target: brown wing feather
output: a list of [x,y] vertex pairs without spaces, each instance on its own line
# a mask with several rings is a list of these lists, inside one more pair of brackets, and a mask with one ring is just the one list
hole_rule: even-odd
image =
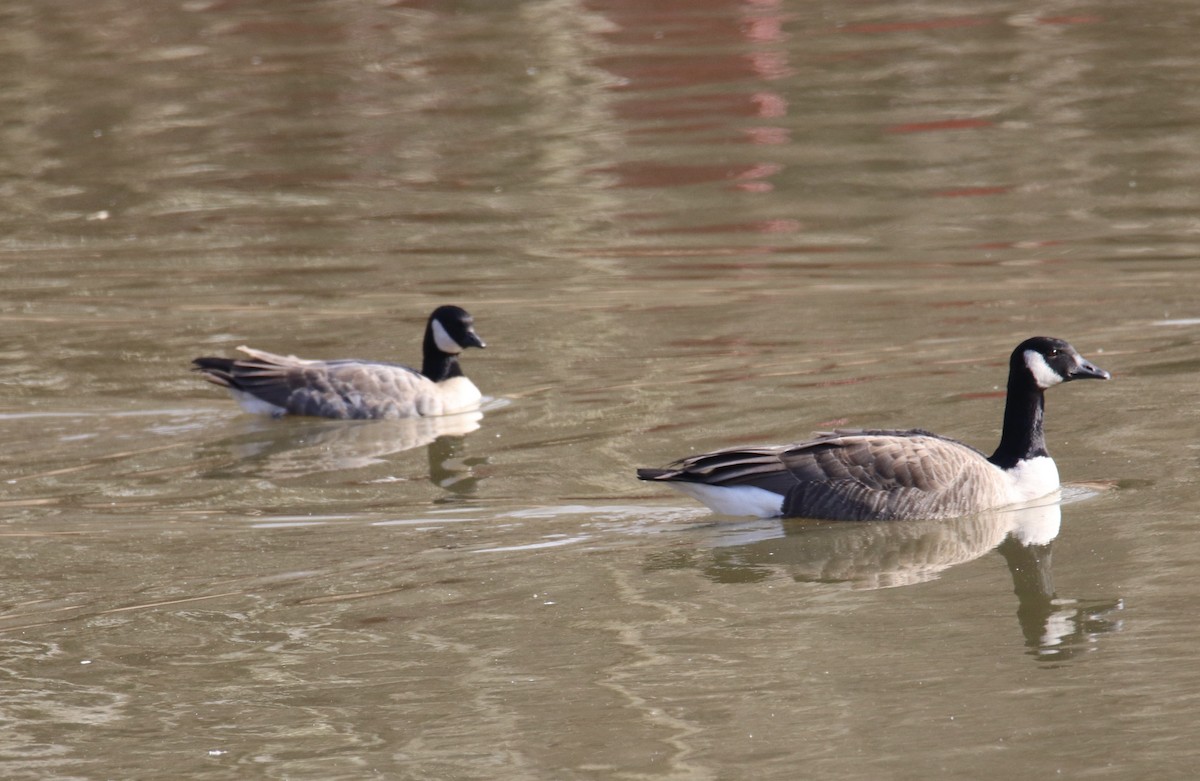
[[197,367],[216,383],[251,394],[292,414],[344,419],[411,417],[427,414],[433,383],[418,372],[402,365],[349,360],[327,362],[308,360],[240,347],[250,358],[208,366],[197,361]]
[[696,482],[720,486],[754,486],[783,495],[783,515],[846,520],[954,517],[995,505],[997,487],[990,483],[1000,475],[980,452],[960,442],[923,431],[874,430],[870,431],[834,431],[798,444],[777,447],[728,450],[687,458],[644,479]]

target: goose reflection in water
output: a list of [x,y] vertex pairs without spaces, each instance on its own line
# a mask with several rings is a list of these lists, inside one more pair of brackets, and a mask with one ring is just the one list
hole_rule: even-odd
[[1059,662],[1090,651],[1101,635],[1121,629],[1122,599],[1088,600],[1061,599],[1056,593],[1051,565],[1051,549],[1061,524],[1060,496],[1054,494],[1031,505],[984,513],[951,520],[847,523],[788,520],[768,527],[764,521],[738,530],[714,526],[713,559],[704,571],[710,578],[723,582],[758,581],[781,569],[798,581],[842,583],[857,589],[879,589],[911,585],[933,580],[948,568],[969,562],[997,549],[1008,564],[1018,602],[1017,616],[1030,653],[1040,659]]
[[387,462],[387,456],[428,445],[429,480],[453,494],[466,495],[473,493],[477,482],[472,469],[478,462],[463,458],[466,435],[478,429],[484,414],[479,410],[452,415],[381,421],[330,421],[307,419],[276,421],[254,418],[241,419],[250,430],[213,445],[233,456],[235,462],[209,471],[210,476],[238,475],[280,479],[304,477],[329,472],[362,469]]

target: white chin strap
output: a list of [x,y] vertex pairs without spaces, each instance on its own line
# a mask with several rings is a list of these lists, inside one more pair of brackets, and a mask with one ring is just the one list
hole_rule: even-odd
[[1038,386],[1044,389],[1051,387],[1062,382],[1064,378],[1050,367],[1042,354],[1034,350],[1026,350],[1024,354],[1025,363]]
[[450,354],[460,354],[464,348],[456,342],[448,333],[442,324],[435,319],[431,324],[435,343],[442,352]]

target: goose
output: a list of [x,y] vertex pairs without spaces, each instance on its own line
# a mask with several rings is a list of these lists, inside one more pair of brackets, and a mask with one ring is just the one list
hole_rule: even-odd
[[452,414],[477,408],[482,397],[477,387],[464,375],[457,358],[465,348],[487,346],[474,330],[472,315],[458,306],[444,305],[431,312],[424,333],[422,370],[418,371],[400,364],[347,359],[327,361],[302,359],[239,346],[248,358],[197,357],[192,363],[207,381],[227,389],[246,412],[280,417],[288,414],[340,419],[397,419]]
[[1021,342],[1011,354],[1001,441],[991,457],[957,440],[920,430],[841,430],[819,433],[807,441],[788,445],[728,449],[684,458],[663,469],[638,469],[638,479],[665,483],[707,505],[714,512],[726,515],[768,517],[778,516],[850,521],[952,518],[1024,502],[1050,494],[1060,487],[1058,471],[1047,451],[1043,434],[1044,390],[1075,379],[1110,379],[1110,374],[1086,360],[1065,340],[1038,336]]

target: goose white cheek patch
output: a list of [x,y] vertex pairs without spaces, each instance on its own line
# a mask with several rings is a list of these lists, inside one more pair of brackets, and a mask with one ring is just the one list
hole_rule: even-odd
[[1046,389],[1062,382],[1063,378],[1053,369],[1049,365],[1042,354],[1033,350],[1026,350],[1024,354],[1025,363],[1039,387]]
[[435,343],[442,352],[450,354],[457,354],[462,352],[463,347],[454,340],[439,321],[435,320],[432,323],[432,329]]

